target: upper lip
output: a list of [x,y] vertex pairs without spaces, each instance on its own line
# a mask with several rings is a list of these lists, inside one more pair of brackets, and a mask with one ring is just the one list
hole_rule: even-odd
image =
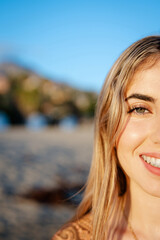
[[144,155],[150,157],[156,158],[160,159],[160,153],[152,152],[148,152],[150,153],[141,153],[140,156]]

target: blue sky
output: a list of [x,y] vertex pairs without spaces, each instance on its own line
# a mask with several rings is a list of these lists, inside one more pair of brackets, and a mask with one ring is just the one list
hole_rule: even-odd
[[82,1],[71,0],[0,0],[0,61],[11,59],[18,61],[30,68],[47,77],[68,83],[70,85],[87,90],[93,90],[99,92],[101,88],[107,73],[114,62],[124,49],[137,40],[148,35],[160,34],[160,22],[159,17],[160,13],[160,0],[142,0],[137,1],[119,0],[101,0],[93,1],[81,0]]

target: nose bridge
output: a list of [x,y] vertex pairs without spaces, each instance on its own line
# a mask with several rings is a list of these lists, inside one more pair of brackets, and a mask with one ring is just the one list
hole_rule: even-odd
[[150,129],[152,133],[151,136],[152,141],[156,143],[159,143],[160,145],[160,114],[154,118],[153,124],[151,128],[153,129]]

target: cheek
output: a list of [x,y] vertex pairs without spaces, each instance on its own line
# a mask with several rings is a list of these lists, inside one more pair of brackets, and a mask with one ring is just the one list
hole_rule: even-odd
[[136,122],[130,121],[125,128],[119,140],[119,144],[125,145],[127,147],[129,145],[133,146],[134,148],[134,142],[135,144],[138,143],[140,141],[142,141],[145,135],[145,131],[146,132],[143,124],[140,124]]
[[132,170],[135,169],[135,161],[139,155],[140,154],[135,154],[138,152],[139,148],[143,143],[147,137],[148,136],[147,129],[149,129],[145,126],[144,125],[143,121],[138,122],[131,119],[126,125],[123,130],[118,140],[117,147],[117,156],[120,164],[126,175],[131,176],[132,174]]
[[124,128],[119,138],[117,145],[117,149],[118,157],[125,156],[129,154],[134,154],[134,151],[145,141],[148,136],[148,129],[150,129],[149,124],[149,122],[140,120],[130,119]]

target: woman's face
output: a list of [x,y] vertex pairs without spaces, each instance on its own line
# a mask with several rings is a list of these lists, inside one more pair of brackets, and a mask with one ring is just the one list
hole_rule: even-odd
[[126,174],[128,184],[133,187],[133,186],[137,187],[146,192],[152,195],[160,197],[160,60],[155,65],[148,69],[141,70],[136,73],[135,74],[131,85],[128,89],[126,97],[126,103],[128,108],[126,112],[126,123],[117,143],[117,153],[120,164]]

